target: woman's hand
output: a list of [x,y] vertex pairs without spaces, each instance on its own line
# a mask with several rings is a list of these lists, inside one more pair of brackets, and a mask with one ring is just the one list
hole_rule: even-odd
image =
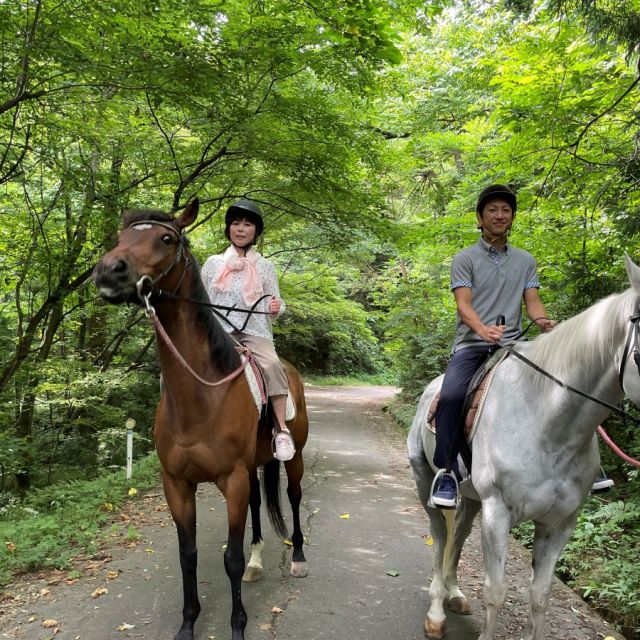
[[277,316],[280,311],[282,303],[276,296],[272,296],[269,302],[268,311],[271,316]]

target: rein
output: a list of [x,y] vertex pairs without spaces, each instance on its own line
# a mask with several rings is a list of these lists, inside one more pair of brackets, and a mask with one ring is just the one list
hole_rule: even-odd
[[[186,237],[168,223],[152,220],[140,220],[128,226],[135,227],[141,225],[149,225],[160,226],[172,232],[178,238],[178,247],[173,262],[154,279],[147,275],[143,275],[136,284],[137,293],[144,307],[144,311],[154,328],[156,334],[166,345],[172,355],[198,382],[209,387],[216,387],[232,381],[242,373],[249,363],[254,368],[253,356],[247,348],[239,344],[235,347],[241,353],[241,365],[236,369],[219,381],[211,382],[204,379],[196,373],[179,352],[162,325],[150,301],[153,294],[175,299],[179,299],[206,304],[178,296],[177,292],[181,287],[191,262],[190,258],[186,259],[183,271],[178,283],[173,292],[168,292],[155,288],[155,285],[168,275],[183,257],[186,244]],[[256,305],[263,299],[261,298]]]
[[247,349],[243,347],[241,354],[241,365],[221,380],[213,382],[208,381],[204,379],[196,373],[181,355],[173,343],[160,322],[154,309],[145,297],[145,312],[152,324],[156,333],[165,343],[171,353],[176,359],[197,381],[206,386],[211,387],[215,387],[220,386],[231,381],[237,377],[243,372],[247,365],[251,363],[253,357]]
[[[558,385],[567,390],[606,408],[639,426],[640,420],[624,410],[620,408],[590,395],[583,391],[568,384],[551,374],[519,352],[515,350],[515,344],[511,343],[504,346],[508,355],[512,355]],[[627,334],[619,371],[618,378],[621,389],[625,393],[623,381],[625,367],[632,347],[633,358],[640,376],[640,299],[636,305],[636,311],[629,319],[631,325]],[[604,441],[619,457],[633,466],[640,467],[640,462],[624,453],[612,440],[601,425],[597,427],[597,431]],[[535,321],[535,319],[520,336],[524,336]]]
[[[604,407],[628,419],[640,426],[640,420],[623,410],[611,404],[592,396],[581,390],[569,385],[548,372],[519,352],[515,350],[515,341],[503,346],[507,351],[542,375],[546,377],[563,388]],[[638,325],[640,318],[640,299],[636,303],[636,312],[628,318],[631,324],[628,332],[619,370],[618,378],[621,389],[625,392],[623,381],[624,371],[630,350],[633,342],[633,357],[640,376],[640,329]],[[520,338],[525,335],[534,323],[541,318],[536,318],[529,325],[516,339]]]
[[508,354],[514,356],[538,372],[563,388],[604,407],[630,420],[640,426],[640,420],[636,418],[627,412],[607,402],[594,397],[581,390],[566,383],[551,374],[513,348],[516,345],[511,344],[504,346]]
[[[226,322],[235,332],[242,333],[246,327],[252,314],[270,315],[269,311],[259,311],[255,308],[265,299],[270,297],[270,294],[263,295],[248,309],[218,305],[188,297],[180,296],[177,293],[181,286],[191,261],[188,257],[185,261],[184,270],[174,291],[170,292],[155,287],[157,283],[167,276],[183,257],[187,241],[185,236],[167,222],[152,220],[141,220],[131,223],[128,228],[141,226],[143,231],[145,225],[150,225],[163,227],[174,234],[178,241],[178,249],[171,264],[152,280],[149,276],[142,276],[136,285],[138,296],[145,306],[145,313],[150,307],[149,299],[152,294],[159,299],[168,299],[185,301],[195,305],[209,307],[218,318]],[[242,326],[238,327],[226,317],[232,312],[238,312],[247,314]],[[218,310],[227,311],[226,315]]]
[[[174,292],[169,292],[159,289],[153,288],[154,295],[161,299],[167,299],[183,301],[199,306],[209,307],[218,318],[226,322],[236,332],[242,333],[246,327],[252,315],[256,314],[261,315],[270,315],[269,311],[259,311],[255,308],[265,299],[271,297],[271,294],[266,294],[261,297],[248,309],[233,306],[233,307],[204,302],[196,299],[178,295]],[[238,327],[233,323],[227,317],[230,312],[238,312],[247,314],[242,326]],[[227,311],[227,314],[223,314],[219,310]]]

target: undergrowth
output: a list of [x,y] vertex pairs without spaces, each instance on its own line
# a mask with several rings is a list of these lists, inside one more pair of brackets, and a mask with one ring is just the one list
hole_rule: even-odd
[[70,560],[81,552],[91,553],[98,548],[100,527],[129,499],[129,490],[133,487],[141,491],[157,486],[161,467],[154,452],[135,464],[132,478],[127,480],[124,470],[105,474],[94,480],[77,480],[33,490],[21,501],[4,494],[0,495],[0,586],[9,583],[16,574],[48,567],[62,569],[66,568]]
[[397,385],[397,375],[392,372],[382,372],[384,373],[368,374],[338,375],[325,376],[315,375],[304,375],[305,384],[317,386],[348,386],[371,385]]
[[[577,525],[556,566],[556,574],[569,586],[578,593],[621,631],[628,640],[640,640],[640,574],[638,570],[640,563],[640,505],[634,500],[592,498],[586,502],[578,517]],[[533,522],[519,524],[513,531],[515,537],[528,548],[532,548],[534,529]],[[624,487],[625,491],[632,490],[633,481]]]

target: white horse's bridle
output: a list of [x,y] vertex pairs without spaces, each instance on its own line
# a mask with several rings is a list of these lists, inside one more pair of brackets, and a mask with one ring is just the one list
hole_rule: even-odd
[[639,324],[640,318],[640,299],[636,301],[636,306],[634,314],[629,319],[631,325],[628,331],[624,349],[621,360],[618,379],[621,388],[624,392],[624,387],[623,382],[625,367],[631,351],[635,363],[640,376],[640,328]]

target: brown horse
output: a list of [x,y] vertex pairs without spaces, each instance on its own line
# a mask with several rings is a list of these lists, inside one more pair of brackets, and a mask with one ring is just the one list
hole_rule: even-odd
[[[95,282],[103,298],[112,303],[143,302],[149,316],[155,324],[158,352],[163,378],[163,388],[156,413],[154,429],[155,444],[163,469],[164,492],[177,529],[184,598],[183,619],[175,640],[192,640],[194,625],[201,609],[197,591],[196,567],[197,563],[195,491],[199,482],[214,482],[226,499],[228,522],[228,543],[224,555],[224,565],[231,584],[232,598],[232,640],[243,640],[247,619],[241,598],[241,580],[250,581],[261,577],[260,485],[256,469],[263,467],[264,490],[270,519],[278,534],[285,537],[286,530],[279,502],[279,461],[273,458],[271,443],[272,419],[269,414],[261,419],[243,371],[243,360],[234,343],[204,304],[210,302],[200,278],[198,265],[190,253],[184,231],[197,217],[199,203],[196,199],[176,218],[158,211],[140,210],[125,212],[124,225],[116,246],[101,259],[94,272]],[[303,578],[307,572],[299,514],[301,484],[304,468],[302,453],[308,434],[308,425],[302,380],[293,366],[286,364],[290,391],[296,407],[296,417],[288,423],[295,443],[296,453],[293,459],[285,463],[288,485],[287,492],[293,514],[292,554],[291,574]],[[243,543],[247,513],[250,506],[253,526],[252,554],[246,573]]]

